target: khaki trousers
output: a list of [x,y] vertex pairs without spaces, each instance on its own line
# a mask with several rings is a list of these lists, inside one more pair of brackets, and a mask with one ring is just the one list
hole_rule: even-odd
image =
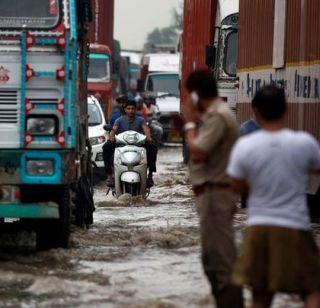
[[229,189],[207,188],[196,200],[200,217],[200,225],[202,249],[202,261],[205,273],[211,285],[213,295],[214,295],[218,308],[237,308],[243,307],[242,289],[230,284],[230,278],[233,267],[236,260],[236,250],[234,242],[234,233],[232,225],[234,214],[236,210],[236,203],[237,197]]

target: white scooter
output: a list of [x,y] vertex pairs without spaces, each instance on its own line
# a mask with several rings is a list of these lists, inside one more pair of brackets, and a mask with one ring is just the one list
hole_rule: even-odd
[[122,195],[127,193],[133,196],[138,196],[147,197],[149,190],[147,187],[147,156],[146,149],[142,146],[146,140],[146,136],[134,131],[127,131],[115,136],[117,145],[114,155],[114,165],[115,185],[113,193],[117,198]]

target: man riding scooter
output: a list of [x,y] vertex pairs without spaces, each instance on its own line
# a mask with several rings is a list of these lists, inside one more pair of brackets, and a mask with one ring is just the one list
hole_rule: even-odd
[[147,142],[144,146],[147,152],[147,161],[149,172],[147,182],[147,186],[151,188],[154,184],[153,179],[153,173],[156,172],[157,146],[152,143],[152,140],[149,127],[146,124],[144,118],[136,115],[136,102],[133,100],[128,100],[125,102],[125,106],[124,111],[126,113],[116,120],[111,130],[109,135],[109,139],[103,147],[103,155],[106,173],[107,173],[107,186],[112,187],[114,186],[113,168],[113,161],[114,153],[116,145],[115,140],[115,135],[130,130],[132,130],[146,135]]

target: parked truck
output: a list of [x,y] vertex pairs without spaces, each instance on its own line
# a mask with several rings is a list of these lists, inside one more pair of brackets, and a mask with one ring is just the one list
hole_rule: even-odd
[[142,57],[138,90],[145,95],[154,95],[160,112],[160,117],[159,121],[163,127],[163,141],[180,141],[179,134],[173,128],[171,119],[174,114],[178,114],[180,110],[179,73],[179,65],[180,63],[179,54],[159,53],[155,53],[153,54],[147,54]]
[[[114,0],[91,0],[92,4],[92,13],[93,19],[89,26],[88,36],[90,44],[91,53],[90,58],[90,65],[92,68],[89,67],[89,92],[97,98],[103,109],[106,118],[110,117],[110,112],[117,82],[114,79],[115,75],[114,70],[117,66],[117,62],[115,58],[117,52],[114,48]],[[100,72],[104,71],[102,78],[95,76],[97,68],[96,63],[102,64],[99,71]]]
[[36,231],[38,248],[67,247],[68,243],[72,213],[79,225],[88,225],[92,223],[93,204],[92,200],[90,147],[87,134],[88,121],[87,110],[87,79],[88,51],[86,33],[90,16],[90,0],[53,0],[49,1],[31,0],[18,1],[8,0],[0,0],[0,7],[0,223],[0,227],[6,227],[6,222],[14,220],[22,227],[30,227]]
[[112,71],[111,52],[108,46],[99,44],[90,44],[89,66],[88,85],[88,93],[94,95],[98,100],[100,104],[106,118],[109,116],[111,108],[112,102],[112,81],[111,77]]
[[184,7],[184,23],[183,32],[181,37],[180,50],[182,59],[181,98],[181,104],[185,103],[188,98],[183,86],[189,74],[195,69],[210,68],[216,77],[219,96],[229,105],[231,109],[235,110],[237,98],[237,89],[238,83],[236,73],[236,67],[238,44],[238,14],[239,0],[211,0],[205,1],[185,0]]
[[[288,1],[284,0],[240,0],[239,30],[239,50],[238,63],[239,93],[237,107],[237,116],[241,124],[252,116],[251,101],[258,89],[267,84],[276,85],[285,89],[288,103],[288,109],[287,124],[291,129],[308,131],[320,141],[320,124],[319,120],[320,104],[320,45],[319,41],[320,29],[320,20],[314,13],[320,11],[320,2],[316,0],[303,1],[299,0]],[[320,195],[319,186],[320,180],[318,176],[312,176],[308,192],[312,216],[320,218]]]

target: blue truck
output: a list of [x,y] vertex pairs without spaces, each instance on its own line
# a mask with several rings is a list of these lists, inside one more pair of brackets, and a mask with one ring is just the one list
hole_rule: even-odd
[[91,151],[88,138],[87,89],[87,76],[89,49],[86,34],[91,16],[90,0],[0,0],[0,228],[5,228],[13,221],[21,227],[36,230],[37,249],[45,249],[68,246],[72,218],[80,226],[90,225],[93,221],[93,206],[91,179]]

